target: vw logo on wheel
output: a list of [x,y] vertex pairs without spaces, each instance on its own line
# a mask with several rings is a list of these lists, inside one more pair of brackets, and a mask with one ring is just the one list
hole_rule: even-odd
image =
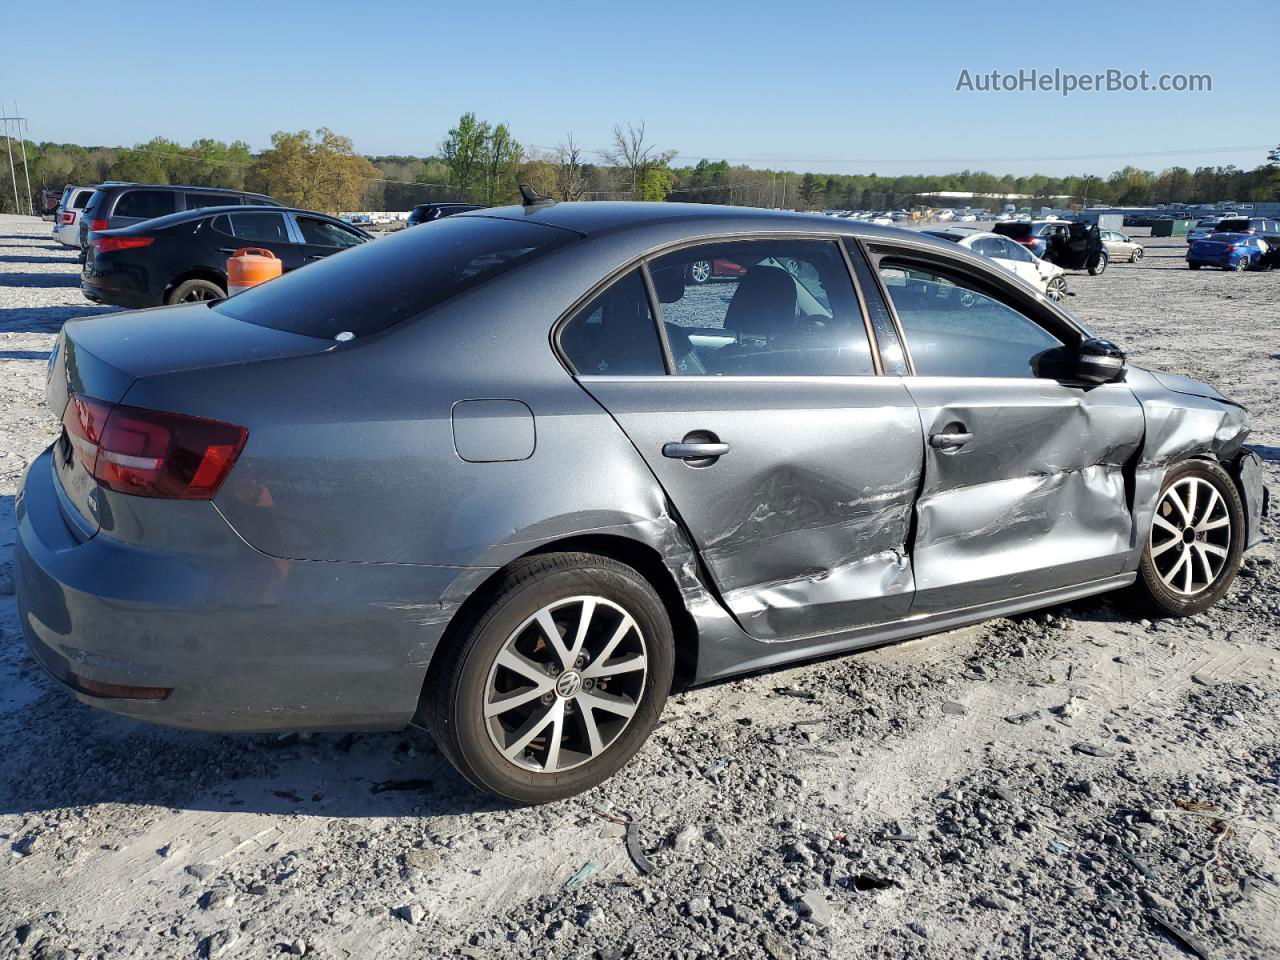
[[566,671],[560,675],[556,682],[555,689],[557,695],[563,698],[570,698],[576,695],[582,687],[582,680],[580,674],[574,671]]

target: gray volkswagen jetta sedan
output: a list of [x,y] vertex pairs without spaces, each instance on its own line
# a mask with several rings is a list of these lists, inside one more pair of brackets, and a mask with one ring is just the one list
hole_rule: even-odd
[[[359,247],[230,299],[67,322],[50,360],[47,400],[63,434],[29,468],[17,503],[20,618],[33,656],[84,703],[162,724],[219,731],[426,729],[471,783],[515,802],[554,801],[598,784],[624,765],[654,728],[675,675],[691,683],[882,643],[1126,587],[1167,616],[1201,612],[1227,591],[1268,507],[1245,411],[1204,383],[1136,368],[1064,310],[987,259],[921,234],[806,215],[700,205],[530,202],[459,215]],[[691,266],[715,264],[710,281],[694,282]]]

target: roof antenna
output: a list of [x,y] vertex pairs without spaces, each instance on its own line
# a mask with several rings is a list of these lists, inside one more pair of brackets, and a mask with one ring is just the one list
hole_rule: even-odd
[[527,184],[523,183],[518,185],[522,200],[522,205],[526,207],[530,207],[555,204],[557,201],[550,197],[540,195]]

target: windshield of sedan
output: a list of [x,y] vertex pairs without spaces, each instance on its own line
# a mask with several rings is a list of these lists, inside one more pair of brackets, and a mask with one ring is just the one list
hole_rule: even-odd
[[342,251],[216,304],[212,309],[241,321],[315,337],[347,340],[376,333],[579,238],[574,232],[539,224],[487,217],[460,216],[441,219]]

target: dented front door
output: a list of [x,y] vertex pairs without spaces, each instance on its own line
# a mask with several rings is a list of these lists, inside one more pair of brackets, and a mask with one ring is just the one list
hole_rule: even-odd
[[[909,611],[914,587],[911,562],[907,552],[912,510],[921,475],[923,442],[916,406],[899,379],[867,377],[831,378],[685,377],[615,378],[582,377],[582,385],[611,413],[649,464],[691,534],[724,602],[749,634],[760,640],[789,639],[899,618]],[[720,444],[701,448],[720,455],[688,460],[677,457],[680,443]]]
[[1135,395],[1122,383],[1087,387],[1034,378],[910,377],[903,381],[919,405],[926,439],[925,466],[913,552],[917,590],[913,614],[975,605],[1100,579],[1120,572],[1133,547],[1133,520],[1124,471],[1144,437],[1144,415]]

